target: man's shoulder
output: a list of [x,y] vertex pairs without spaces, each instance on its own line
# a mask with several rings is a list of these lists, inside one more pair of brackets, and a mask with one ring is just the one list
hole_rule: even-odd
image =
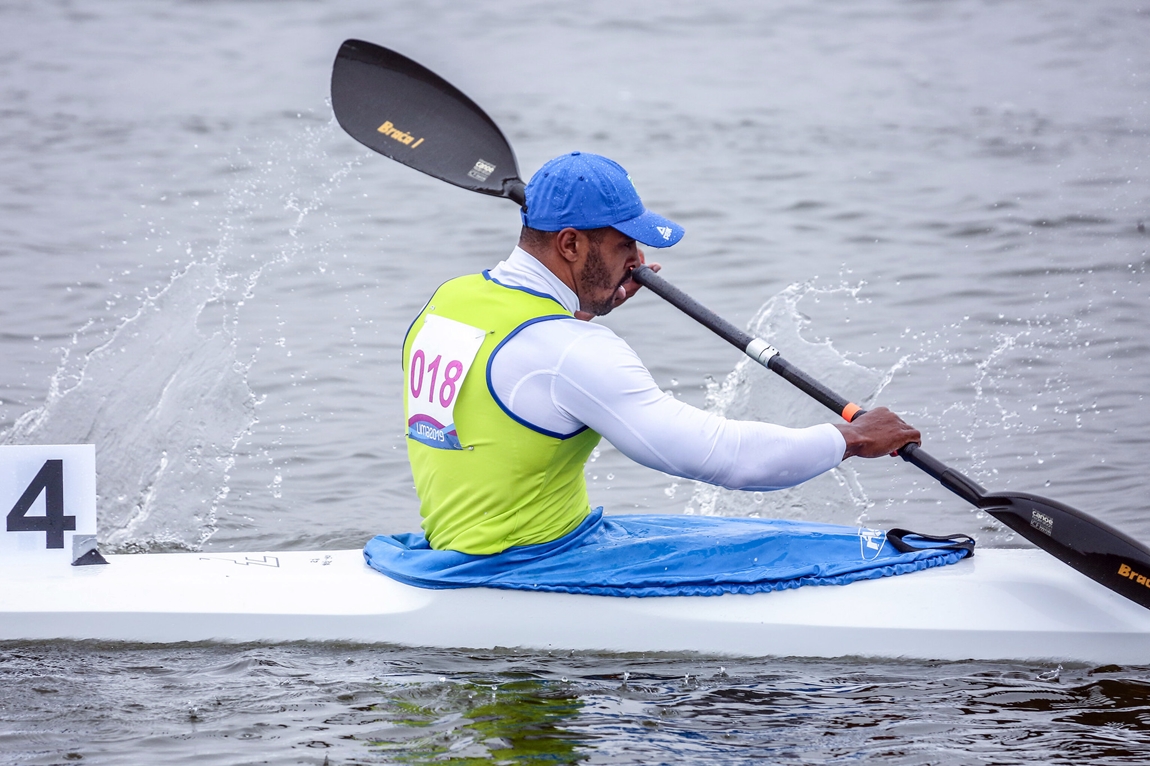
[[449,287],[472,286],[484,283],[490,280],[487,270],[482,272],[467,274],[456,276],[449,279],[444,282],[437,288],[437,292]]
[[558,317],[525,323],[508,339],[500,353],[513,357],[531,359],[545,367],[552,367],[561,360],[583,364],[615,357],[621,354],[630,356],[634,354],[629,345],[608,327],[569,317]]
[[502,313],[509,310],[513,313],[563,314],[570,315],[552,295],[530,288],[500,281],[487,270],[479,273],[463,275],[450,279],[439,286],[432,295],[437,300],[459,300],[471,304],[478,302]]
[[557,315],[538,318],[521,328],[521,332],[529,332],[568,338],[623,342],[609,327],[578,319],[569,315]]

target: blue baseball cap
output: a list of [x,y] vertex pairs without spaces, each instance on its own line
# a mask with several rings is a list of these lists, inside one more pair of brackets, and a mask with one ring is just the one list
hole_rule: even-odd
[[526,207],[521,214],[525,226],[542,231],[557,231],[569,227],[581,230],[611,227],[647,246],[659,248],[675,245],[686,233],[680,225],[645,209],[630,177],[620,165],[609,159],[596,154],[572,152],[550,160],[535,173],[526,187]]

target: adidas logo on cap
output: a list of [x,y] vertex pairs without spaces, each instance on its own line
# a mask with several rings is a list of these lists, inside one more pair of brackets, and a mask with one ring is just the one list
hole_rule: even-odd
[[665,240],[669,240],[672,234],[672,229],[669,227],[658,226],[657,229],[662,235]]

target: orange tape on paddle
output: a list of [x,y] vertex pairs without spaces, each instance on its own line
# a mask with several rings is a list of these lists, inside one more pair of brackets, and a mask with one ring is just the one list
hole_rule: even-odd
[[852,403],[848,403],[844,408],[841,415],[844,420],[848,422],[852,422],[855,416],[860,412],[862,408],[856,404]]

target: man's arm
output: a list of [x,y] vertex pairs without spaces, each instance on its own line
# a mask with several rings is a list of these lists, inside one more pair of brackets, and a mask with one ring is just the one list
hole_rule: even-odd
[[730,420],[690,406],[661,391],[632,349],[606,327],[567,320],[556,320],[531,324],[508,342],[493,359],[491,380],[497,397],[514,415],[544,431],[570,435],[585,426],[597,431],[628,457],[642,464],[670,474],[736,489],[768,490],[797,485],[838,465],[848,448],[843,435],[830,424],[798,429],[757,422]]

